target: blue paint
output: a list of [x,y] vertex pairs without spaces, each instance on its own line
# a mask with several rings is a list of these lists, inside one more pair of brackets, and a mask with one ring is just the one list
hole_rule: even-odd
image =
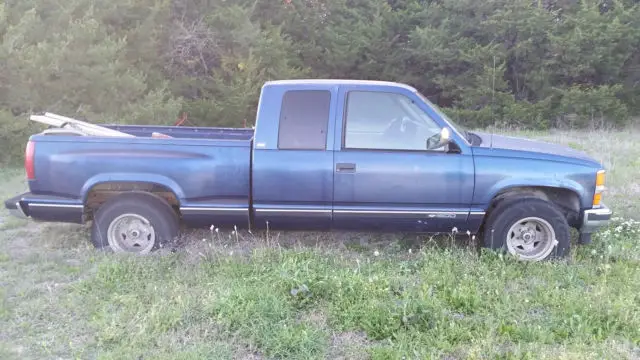
[[[105,125],[138,137],[132,138],[57,136],[34,135],[36,179],[29,181],[29,192],[5,201],[5,207],[14,209],[17,201],[27,215],[39,220],[66,222],[84,222],[83,205],[94,185],[112,182],[143,182],[161,186],[171,191],[178,200],[182,220],[191,225],[282,230],[337,230],[447,232],[455,227],[462,231],[477,232],[495,195],[506,189],[523,186],[541,186],[566,189],[578,195],[581,211],[592,208],[596,173],[603,166],[585,154],[566,147],[523,139],[476,133],[479,145],[411,86],[387,82],[344,80],[288,80],[265,83],[260,97],[255,129],[155,126]],[[279,122],[313,116],[311,136],[322,136],[324,146],[316,147],[310,141],[307,148],[282,148],[287,136]],[[426,139],[419,136],[445,127],[451,130],[450,151],[426,150]],[[282,111],[287,96],[301,91],[308,95],[310,108],[320,106],[314,99],[329,101],[321,114],[312,108],[305,114],[303,100],[294,100],[289,113]],[[385,149],[375,148],[387,132],[415,137]],[[428,119],[424,128],[402,120],[402,113]],[[150,138],[153,132],[165,133],[173,138]],[[372,132],[377,120],[386,129]],[[366,103],[367,98],[379,100]]]

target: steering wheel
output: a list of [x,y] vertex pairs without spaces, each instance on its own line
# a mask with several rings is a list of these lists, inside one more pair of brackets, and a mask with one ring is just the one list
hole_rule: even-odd
[[406,116],[401,117],[403,118],[398,119],[397,117],[392,119],[391,121],[383,133],[387,134],[393,131],[396,131],[402,133],[406,132],[407,126],[409,124],[414,124],[418,126],[422,126],[423,125],[418,122],[417,122]]
[[[421,122],[415,120],[407,116],[403,116],[400,118],[393,118],[383,133],[383,136],[388,138],[390,142],[392,138],[395,143],[399,141],[404,143],[404,147],[408,145],[407,142],[419,141],[421,143],[412,145],[420,147],[424,146],[422,142],[424,138],[419,139],[421,133],[420,128],[428,129],[427,125]],[[435,147],[439,141],[439,132],[431,138],[428,141],[429,146]]]
[[391,135],[393,134],[402,133],[404,129],[403,130],[402,122],[396,117],[394,117],[387,126],[385,130],[381,133],[385,136]]

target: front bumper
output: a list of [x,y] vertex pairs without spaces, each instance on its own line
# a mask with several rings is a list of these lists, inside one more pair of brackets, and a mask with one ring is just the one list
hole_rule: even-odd
[[613,212],[609,208],[604,205],[600,206],[602,207],[591,209],[585,210],[583,213],[583,218],[582,225],[580,231],[582,233],[592,233],[603,227],[608,225],[612,217]]

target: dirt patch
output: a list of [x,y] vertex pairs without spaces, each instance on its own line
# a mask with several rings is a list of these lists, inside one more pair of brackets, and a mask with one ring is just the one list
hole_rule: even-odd
[[329,359],[352,359],[356,360],[369,358],[369,354],[365,349],[369,347],[371,343],[363,332],[341,332],[333,334],[328,356]]
[[31,226],[22,228],[9,230],[3,230],[3,235],[2,239],[4,242],[3,250],[7,255],[13,259],[23,259],[32,256],[35,252],[32,245],[33,239],[34,239],[40,236],[40,230],[34,226]]
[[348,332],[331,332],[328,322],[328,318],[326,313],[319,309],[314,309],[310,311],[301,313],[298,317],[297,321],[310,323],[317,327],[325,330],[331,333],[330,337],[328,350],[326,358],[336,360],[344,360],[348,359],[352,360],[367,359],[370,357],[368,353],[365,349],[369,347],[373,343],[367,337],[364,332],[346,331]]

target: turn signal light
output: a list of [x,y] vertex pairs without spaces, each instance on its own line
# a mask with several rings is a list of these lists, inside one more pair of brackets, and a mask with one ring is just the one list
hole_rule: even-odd
[[603,170],[599,170],[596,176],[596,186],[604,186],[605,184],[605,171]]
[[598,207],[601,205],[602,201],[602,194],[605,189],[605,182],[606,178],[605,174],[605,170],[601,170],[597,172],[596,179],[596,187],[593,199],[593,207]]
[[593,199],[593,207],[597,207],[601,205],[602,199],[602,193],[595,193]]

